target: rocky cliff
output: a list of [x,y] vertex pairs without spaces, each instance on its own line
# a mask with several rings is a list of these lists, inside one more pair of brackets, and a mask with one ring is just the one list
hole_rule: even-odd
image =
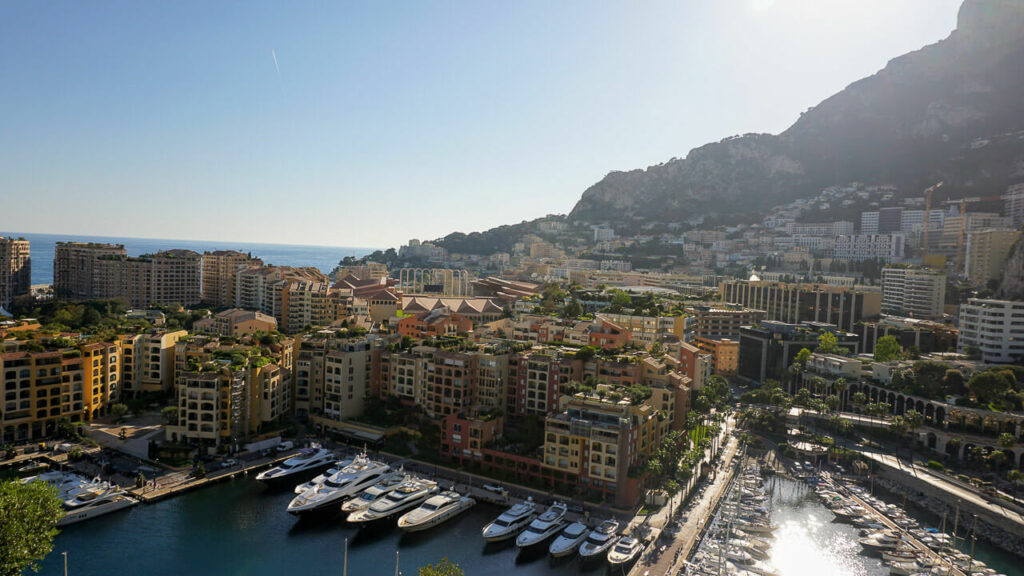
[[[815,194],[827,186],[855,181],[896,184],[904,193],[916,195],[929,184],[945,179],[944,195],[960,196],[1001,191],[1008,183],[1024,179],[1024,138],[1004,136],[1024,129],[1024,0],[967,0],[960,9],[957,29],[945,40],[894,59],[877,74],[856,82],[802,115],[788,130],[778,135],[750,134],[699,147],[685,157],[641,170],[614,172],[586,190],[569,217],[574,221],[611,222],[628,228],[643,221],[673,222],[709,214],[754,214],[772,205]],[[988,147],[980,141],[1001,136],[1000,147]]]

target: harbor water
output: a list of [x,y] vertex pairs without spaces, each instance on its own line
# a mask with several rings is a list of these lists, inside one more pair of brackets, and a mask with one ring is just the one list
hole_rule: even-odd
[[[603,564],[582,567],[578,559],[551,561],[544,551],[520,555],[512,542],[488,546],[480,536],[481,527],[502,512],[502,508],[480,503],[463,515],[432,530],[417,534],[404,534],[391,525],[361,530],[347,525],[341,517],[298,520],[285,511],[293,492],[270,490],[250,477],[220,483],[154,504],[140,506],[69,527],[56,538],[54,550],[43,563],[42,575],[57,576],[63,573],[62,552],[67,551],[71,576],[195,576],[218,575],[275,576],[288,575],[321,576],[341,574],[345,538],[349,539],[348,574],[355,576],[392,576],[398,550],[402,573],[415,576],[418,567],[447,557],[461,566],[469,576],[581,574],[604,576],[611,574]],[[765,482],[771,497],[771,517],[777,528],[770,558],[780,576],[886,576],[888,571],[877,558],[862,554],[856,527],[834,522],[832,513],[821,504],[813,490],[800,482],[778,478]],[[979,543],[977,556],[1001,573],[1013,576],[1024,574],[1010,555]]]

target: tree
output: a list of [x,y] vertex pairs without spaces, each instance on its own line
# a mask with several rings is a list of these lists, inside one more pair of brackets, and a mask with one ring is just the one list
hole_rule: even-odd
[[58,532],[55,524],[64,514],[56,489],[43,482],[20,483],[16,482],[1,482],[0,487],[0,576],[21,576],[26,569],[38,571],[40,561],[52,550],[54,538]]
[[171,425],[177,425],[178,419],[179,410],[177,406],[166,406],[161,411],[161,416],[165,419],[166,424]]
[[985,405],[1000,397],[1011,388],[1010,382],[1001,374],[990,372],[982,372],[972,377],[968,383],[968,387],[979,403]]
[[823,331],[818,338],[818,344],[816,352],[827,354],[837,353],[838,349],[838,339],[832,332]]
[[128,406],[122,403],[118,403],[111,406],[110,412],[115,421],[115,422],[119,422],[125,417],[128,412]]
[[879,338],[875,345],[874,360],[878,362],[887,362],[898,359],[902,352],[902,348],[894,335],[887,335]]
[[436,564],[420,567],[418,571],[418,576],[464,576],[464,571],[458,565],[453,563],[445,557]]
[[1016,442],[1016,438],[1013,434],[1007,433],[1001,433],[997,440],[998,445],[1004,450],[1010,450],[1015,446]]
[[580,302],[574,299],[564,306],[562,317],[569,319],[574,319],[583,315],[583,308]]

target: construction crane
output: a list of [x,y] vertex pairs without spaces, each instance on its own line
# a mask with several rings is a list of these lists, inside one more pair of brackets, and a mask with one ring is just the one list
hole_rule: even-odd
[[941,181],[936,184],[928,188],[924,191],[926,200],[924,219],[924,232],[922,248],[922,259],[926,260],[928,255],[929,243],[930,213],[931,213],[932,195],[935,190],[943,186],[944,181]]
[[943,203],[946,205],[959,205],[959,217],[960,217],[958,234],[957,255],[957,264],[955,270],[957,274],[962,274],[965,255],[964,245],[966,222],[966,206],[972,203],[1003,200],[1003,196],[997,194],[996,196],[980,197],[970,197],[957,200],[948,200]]

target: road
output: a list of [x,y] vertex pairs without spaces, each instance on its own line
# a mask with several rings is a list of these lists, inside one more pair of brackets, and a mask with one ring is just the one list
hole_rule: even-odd
[[1024,526],[1024,515],[994,503],[970,489],[965,488],[934,475],[925,468],[904,461],[892,455],[875,453],[863,451],[858,451],[864,456],[889,467],[913,475],[917,478],[964,501],[969,502],[990,512],[993,516],[1001,517]]

